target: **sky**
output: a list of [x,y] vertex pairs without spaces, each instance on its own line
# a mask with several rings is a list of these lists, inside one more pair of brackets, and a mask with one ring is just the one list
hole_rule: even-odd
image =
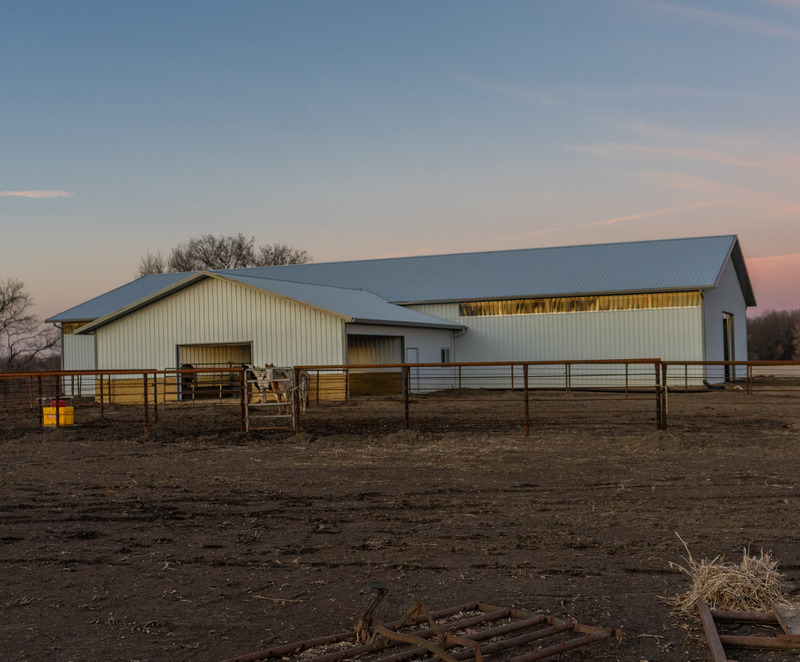
[[257,245],[280,243],[307,250],[316,262],[729,234],[738,234],[759,305],[750,314],[800,307],[800,0],[102,0],[0,0],[0,279],[22,280],[43,319],[132,280],[143,257],[206,234],[253,236]]

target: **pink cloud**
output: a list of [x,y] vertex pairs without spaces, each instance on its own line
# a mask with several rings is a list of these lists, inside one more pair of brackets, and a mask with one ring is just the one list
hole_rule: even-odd
[[757,308],[749,310],[750,315],[758,314],[771,310],[793,310],[800,309],[800,253],[767,257],[751,258],[746,260],[748,271],[758,304]]
[[74,194],[61,190],[30,190],[26,191],[0,191],[0,197],[20,197],[36,199],[42,199],[66,197],[74,197]]

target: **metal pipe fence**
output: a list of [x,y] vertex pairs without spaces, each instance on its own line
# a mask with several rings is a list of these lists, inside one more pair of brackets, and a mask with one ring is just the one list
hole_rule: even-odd
[[[641,359],[625,360],[295,366],[293,375],[308,375],[302,403],[295,387],[292,397],[293,421],[262,427],[316,433],[406,430],[455,430],[518,431],[526,436],[534,430],[607,427],[636,429],[701,428],[724,425],[791,425],[800,415],[800,362],[686,362]],[[246,380],[242,367],[230,366],[158,370],[80,371],[0,373],[0,432],[79,426],[126,426],[147,432],[154,426],[180,434],[206,434],[245,429],[254,398],[251,380]]]

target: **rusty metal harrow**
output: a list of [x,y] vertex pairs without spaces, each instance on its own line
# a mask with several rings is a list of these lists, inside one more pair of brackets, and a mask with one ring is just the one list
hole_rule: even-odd
[[488,658],[510,662],[531,662],[544,659],[612,637],[621,638],[621,631],[584,625],[550,616],[478,603],[470,603],[432,612],[421,602],[417,602],[394,623],[382,624],[374,619],[373,613],[387,592],[385,585],[373,585],[379,593],[370,606],[362,612],[355,630],[283,645],[233,658],[225,662],[254,662],[279,658],[284,662],[338,662],[357,659],[362,662],[409,662],[416,661],[435,662],[481,662]]

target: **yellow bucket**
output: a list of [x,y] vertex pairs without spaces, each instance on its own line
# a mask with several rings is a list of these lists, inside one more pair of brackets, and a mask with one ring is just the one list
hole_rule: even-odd
[[46,426],[70,426],[74,424],[74,408],[71,406],[62,406],[58,407],[58,423],[56,420],[56,413],[57,409],[54,405],[47,407],[43,407],[43,424]]

